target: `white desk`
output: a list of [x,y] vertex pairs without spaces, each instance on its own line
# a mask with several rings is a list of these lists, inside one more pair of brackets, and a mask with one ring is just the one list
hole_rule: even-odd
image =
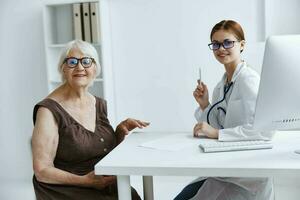
[[142,143],[172,134],[173,133],[132,133],[118,146],[95,166],[95,174],[99,174],[117,175],[119,198],[121,200],[131,200],[130,185],[130,175],[139,175],[143,176],[144,186],[144,199],[147,200],[153,199],[153,185],[152,176],[199,176],[222,177],[253,177],[300,178],[300,154],[295,154],[293,150],[300,149],[300,132],[277,132],[274,139],[274,145],[273,149],[214,153],[203,153],[197,145],[199,139],[191,137],[188,133],[175,133],[174,137],[182,138],[186,140],[188,136],[191,141],[191,145],[179,151],[164,151],[139,147]]

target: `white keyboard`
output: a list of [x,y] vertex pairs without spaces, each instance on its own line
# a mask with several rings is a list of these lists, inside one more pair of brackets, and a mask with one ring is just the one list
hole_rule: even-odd
[[204,140],[200,142],[199,147],[203,149],[204,152],[217,152],[236,151],[248,150],[263,149],[269,149],[273,147],[273,145],[271,141],[255,140],[251,141],[247,141],[227,142],[223,142],[215,140]]

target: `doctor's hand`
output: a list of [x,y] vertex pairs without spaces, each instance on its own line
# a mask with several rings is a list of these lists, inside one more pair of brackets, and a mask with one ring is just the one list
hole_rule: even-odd
[[195,99],[203,111],[209,104],[209,96],[207,87],[202,81],[201,84],[199,80],[198,79],[198,84],[195,90],[194,89],[193,95]]
[[136,128],[140,128],[141,129],[148,126],[151,123],[129,118],[123,121],[117,126],[116,131],[117,137],[118,139],[118,143],[122,141],[124,139],[125,135],[128,135],[130,131]]
[[194,137],[198,137],[203,135],[209,138],[217,139],[219,135],[219,130],[214,128],[211,126],[206,122],[201,122],[197,123],[194,127],[193,133]]

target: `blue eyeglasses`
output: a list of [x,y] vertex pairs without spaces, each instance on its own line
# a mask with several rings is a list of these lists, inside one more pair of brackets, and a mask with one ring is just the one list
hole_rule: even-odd
[[88,68],[91,67],[92,63],[95,62],[93,58],[89,57],[78,58],[74,57],[67,57],[69,58],[65,58],[64,63],[66,63],[66,65],[70,68],[74,68],[78,65],[79,61],[84,68]]
[[238,41],[234,41],[226,39],[227,40],[225,40],[221,43],[217,42],[213,42],[209,44],[208,45],[211,50],[218,50],[221,46],[222,45],[224,49],[229,49],[233,47],[234,47],[234,43],[236,42],[240,42]]

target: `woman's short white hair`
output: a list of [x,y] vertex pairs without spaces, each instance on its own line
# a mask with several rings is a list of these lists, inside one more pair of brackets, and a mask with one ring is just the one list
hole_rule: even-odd
[[96,67],[96,77],[100,74],[101,70],[100,62],[99,61],[99,57],[97,51],[94,46],[87,42],[80,40],[75,40],[68,42],[65,47],[62,51],[60,55],[60,57],[58,65],[58,70],[61,76],[62,81],[64,82],[66,81],[64,76],[63,73],[63,66],[64,62],[71,50],[77,49],[78,50],[83,54],[94,59]]

